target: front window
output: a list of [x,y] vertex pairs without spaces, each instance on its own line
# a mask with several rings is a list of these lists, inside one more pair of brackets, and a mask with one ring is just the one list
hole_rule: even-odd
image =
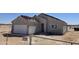
[[57,25],[51,25],[52,28],[55,29],[57,28]]

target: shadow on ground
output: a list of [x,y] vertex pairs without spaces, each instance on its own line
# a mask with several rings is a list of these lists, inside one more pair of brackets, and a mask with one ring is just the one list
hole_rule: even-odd
[[[21,37],[28,36],[30,35],[21,34],[17,34],[7,33],[3,33],[5,34],[1,34],[5,37]],[[50,36],[54,36],[52,35],[57,36],[62,36],[64,34],[57,34],[45,33],[42,33],[38,34],[33,34],[36,35],[41,35]]]
[[21,34],[13,34],[3,33],[5,34],[1,34],[5,37],[22,37],[26,35]]
[[54,34],[50,33],[43,33],[37,34],[37,33],[33,35],[40,35],[51,36],[55,35],[56,36],[61,36],[65,34],[60,34],[52,33]]

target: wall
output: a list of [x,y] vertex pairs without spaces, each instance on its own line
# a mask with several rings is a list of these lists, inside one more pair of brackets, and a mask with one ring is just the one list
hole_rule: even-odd
[[[51,32],[53,34],[63,34],[63,29],[64,23],[62,22],[49,17],[48,18],[48,32]],[[57,25],[57,28],[55,29],[50,27],[50,25]]]
[[46,19],[39,17],[38,18],[39,22],[38,29],[39,27],[39,32],[41,32],[41,25],[43,22],[44,26],[44,32],[46,32]]

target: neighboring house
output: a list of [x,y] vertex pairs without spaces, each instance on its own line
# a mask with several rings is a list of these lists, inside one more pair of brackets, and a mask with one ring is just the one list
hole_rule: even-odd
[[74,30],[72,31],[79,31],[79,25],[67,25],[68,29],[68,31],[72,29]]
[[42,13],[37,16],[32,17],[24,16],[22,15],[18,17],[14,20],[12,22],[12,33],[26,34],[30,34],[39,33],[43,33],[56,34],[65,34],[63,33],[67,32],[67,23],[59,19],[52,16],[47,15],[47,14]]

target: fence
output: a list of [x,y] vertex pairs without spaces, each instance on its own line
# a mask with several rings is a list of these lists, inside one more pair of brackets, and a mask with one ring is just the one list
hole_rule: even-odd
[[10,37],[7,35],[4,40],[6,41],[4,41],[6,45],[49,45],[47,44],[53,45],[57,45],[55,44],[61,45],[59,44],[64,45],[62,44],[74,45],[74,44],[79,45],[79,43],[66,41],[62,40],[52,39],[53,38],[48,38],[40,36],[32,35],[26,36],[16,37],[18,36],[12,37]]
[[[7,32],[11,31],[11,24],[10,26],[4,25],[6,26],[1,25],[0,28],[0,44],[4,44],[8,45],[12,44],[15,45],[19,44],[17,45],[28,45],[39,44],[37,45],[44,44],[52,44],[50,45],[57,44],[54,42],[58,42],[67,43],[73,45],[73,44],[77,44],[78,46],[79,43],[71,42],[60,40],[58,40],[50,38],[41,37],[33,35],[29,35],[28,37],[26,36],[18,37],[14,36],[16,37],[9,37],[8,35],[5,37],[3,37],[4,32],[5,33],[9,33]],[[60,44],[61,43],[59,43],[59,44]]]
[[[79,45],[79,43],[66,41],[62,40],[58,40],[49,38],[42,37],[33,35],[29,35],[29,45],[32,45],[34,39],[32,38],[36,37],[34,38],[40,38],[39,41],[40,39],[44,40],[48,40],[57,42],[68,43],[68,45],[75,45],[73,44]],[[35,39],[37,40],[39,39]],[[38,45],[40,45],[39,43]],[[35,43],[36,43],[36,42],[35,41]],[[44,43],[44,42],[43,41],[43,43]],[[47,41],[47,43],[48,43],[48,42]],[[49,41],[49,43],[50,43],[50,42]],[[53,43],[52,42],[52,44],[53,44]],[[63,45],[63,44],[62,43],[62,45]]]
[[5,39],[5,44],[8,45],[28,45],[28,41],[27,38],[26,38],[23,36],[16,36],[16,34],[12,34],[11,38],[9,35],[8,37],[8,33]]

